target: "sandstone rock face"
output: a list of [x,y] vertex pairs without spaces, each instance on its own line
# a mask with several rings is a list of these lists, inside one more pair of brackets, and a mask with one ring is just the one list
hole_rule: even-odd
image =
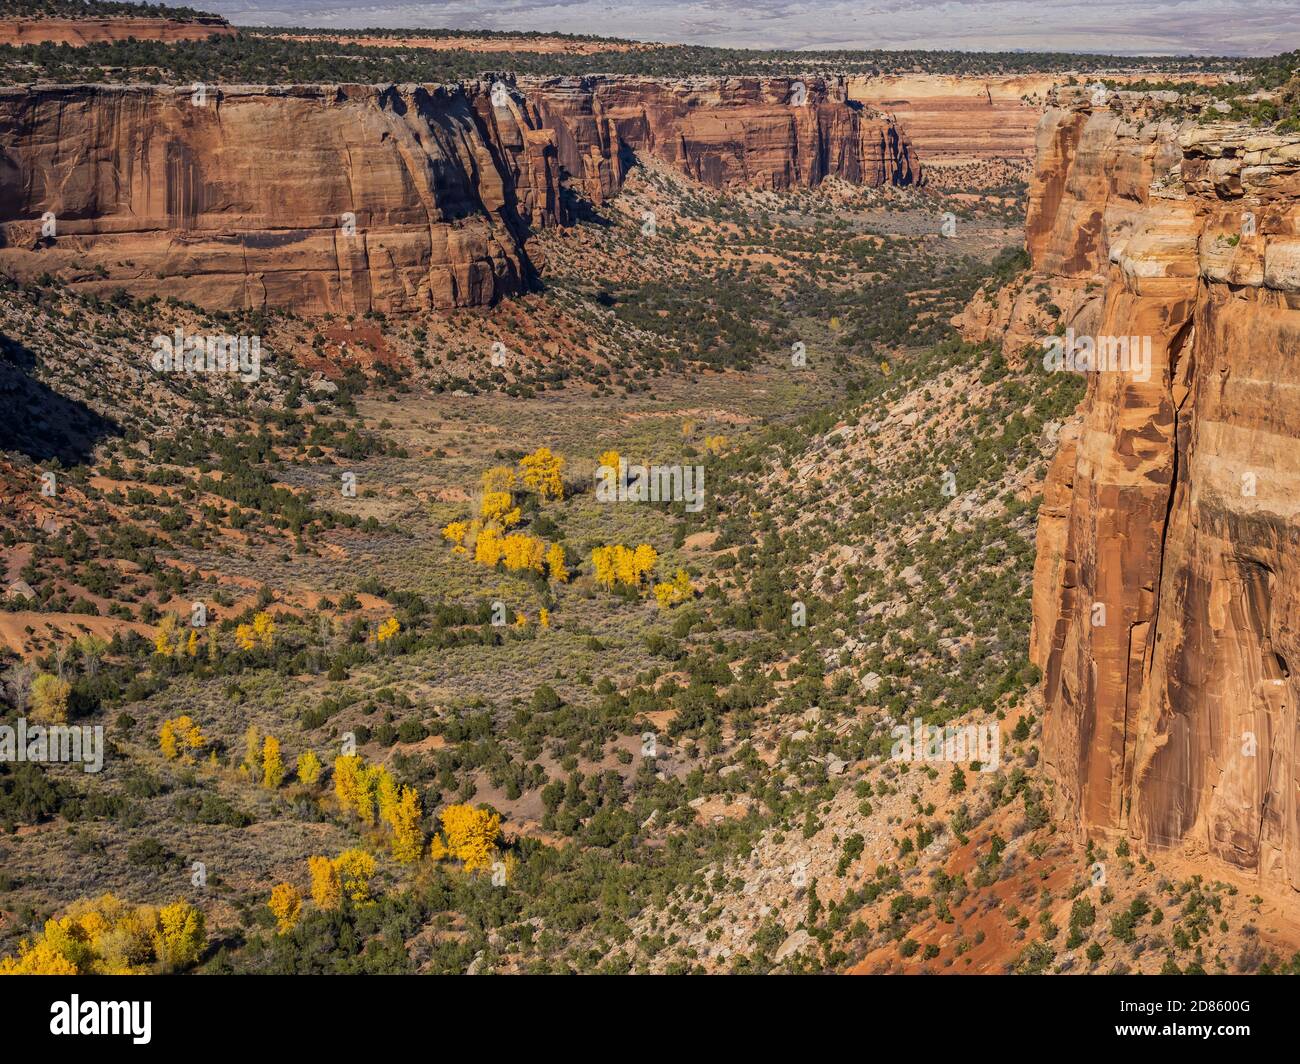
[[776,190],[816,186],[829,175],[868,186],[916,184],[921,179],[920,165],[908,139],[894,123],[850,100],[843,80],[773,78],[697,79],[670,81],[646,78],[588,77],[520,81],[519,87],[537,106],[545,125],[557,131],[561,165],[596,203],[617,192],[632,156],[652,157],[672,165],[691,178],[715,188],[742,187]]
[[1099,285],[1090,328],[1095,337],[1134,337],[1151,345],[1150,371],[1091,372],[1077,424],[1069,427],[1049,475],[1039,526],[1031,654],[1045,673],[1044,753],[1062,813],[1084,833],[1130,837],[1148,850],[1171,850],[1254,879],[1269,891],[1300,891],[1300,749],[1297,714],[1300,650],[1300,171],[1300,137],[1261,136],[1236,128],[1172,127],[1078,100],[1044,116],[1028,238],[1037,278]]
[[[526,116],[504,108],[486,128],[474,93],[463,88],[359,87],[222,88],[196,103],[189,90],[92,86],[0,92],[0,269],[29,278],[50,272],[83,289],[102,292],[125,286],[134,297],[173,295],[215,309],[276,306],[307,312],[389,312],[483,304],[526,283],[531,268],[523,249],[524,228],[557,220],[555,151],[546,136],[528,128]],[[53,217],[54,236],[42,235],[45,212]]]
[[170,42],[207,39],[218,36],[234,36],[237,31],[222,18],[211,16],[185,20],[162,18],[76,18],[0,19],[0,45],[20,46],[47,43],[77,46],[126,40],[133,37],[137,40]]
[[1028,163],[1034,158],[1035,130],[1043,110],[1041,101],[1057,79],[1052,75],[968,77],[949,75],[910,74],[850,78],[847,83],[848,97],[893,116],[907,131],[917,150],[923,153],[927,166],[944,167],[1001,159]]
[[[931,178],[942,180],[947,172],[995,162],[1005,163],[1025,172],[1039,155],[1036,135],[1039,121],[1061,83],[1068,80],[1088,81],[1087,76],[1068,73],[970,76],[935,74],[883,74],[849,77],[846,82],[847,97],[891,116],[905,129],[916,150],[923,156]],[[1109,74],[1106,80],[1123,83],[1143,79],[1143,74]],[[1194,75],[1186,79],[1209,84],[1221,80],[1217,75]]]
[[789,81],[716,80],[688,83],[642,79],[597,78],[440,86],[211,87],[197,100],[188,88],[77,86],[0,89],[0,270],[29,280],[51,274],[82,290],[104,293],[125,287],[133,297],[174,296],[214,309],[280,307],[303,313],[398,313],[481,305],[528,286],[537,272],[526,248],[531,232],[568,223],[561,182],[598,204],[617,193],[638,153],[660,159],[713,187],[810,188],[831,174],[859,184],[912,184],[921,172],[906,138],[894,124],[845,100],[840,83],[808,82],[800,105]]

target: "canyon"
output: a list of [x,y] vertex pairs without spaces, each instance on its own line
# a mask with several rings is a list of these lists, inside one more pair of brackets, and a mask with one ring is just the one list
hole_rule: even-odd
[[1030,275],[961,317],[970,338],[1002,335],[1036,373],[1047,307],[1078,337],[1151,342],[1151,373],[1091,371],[1081,410],[1062,430],[1040,513],[1030,656],[1044,672],[1044,754],[1060,816],[1089,838],[1133,840],[1143,851],[1173,855],[1286,895],[1300,888],[1297,721],[1300,597],[1300,422],[1300,136],[1263,133],[1224,123],[1198,123],[1170,114],[1162,94],[1117,93],[1097,105],[1086,91],[1055,92],[1038,130],[1026,241],[1033,265]]
[[617,192],[636,157],[655,158],[712,188],[811,189],[831,175],[859,185],[911,185],[923,180],[916,153],[897,124],[850,100],[841,81],[774,79],[665,80],[609,77],[427,86],[228,86],[204,89],[82,85],[0,91],[0,269],[21,278],[54,275],[79,290],[103,293],[128,285],[136,297],[175,296],[211,309],[278,307],[302,313],[395,313],[485,305],[530,286],[537,274],[527,248],[531,232],[570,221],[564,188],[599,205]]

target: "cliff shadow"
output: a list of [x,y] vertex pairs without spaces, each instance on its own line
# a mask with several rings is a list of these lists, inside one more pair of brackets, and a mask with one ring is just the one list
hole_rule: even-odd
[[37,463],[57,458],[65,467],[91,461],[95,445],[106,438],[122,435],[122,426],[79,401],[63,395],[35,377],[37,357],[31,350],[4,333],[0,333],[0,450],[19,452]]
[[560,196],[563,215],[571,223],[583,223],[609,229],[614,224],[611,220],[599,213],[593,203],[570,186],[566,180],[560,186]]

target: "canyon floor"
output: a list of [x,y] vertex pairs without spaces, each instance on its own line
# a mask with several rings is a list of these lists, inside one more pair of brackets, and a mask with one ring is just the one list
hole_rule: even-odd
[[[1037,768],[1041,705],[1025,650],[1035,511],[1054,436],[1079,391],[952,338],[947,321],[982,283],[1017,272],[1017,197],[869,190],[836,184],[788,195],[707,191],[652,165],[637,170],[612,205],[543,239],[544,289],[488,310],[416,320],[209,317],[195,308],[13,286],[2,292],[7,394],[22,396],[30,416],[6,427],[5,581],[31,598],[2,616],[6,650],[72,681],[71,719],[105,725],[110,748],[102,774],[3,766],[1,940],[8,950],[78,898],[104,895],[160,906],[182,895],[204,910],[210,941],[200,971],[1050,971],[1255,970],[1287,964],[1298,930],[1263,900],[1166,863],[1086,849],[1048,821]],[[348,811],[332,787],[296,778],[264,787],[248,730],[277,739],[288,766],[309,749],[329,765],[349,732],[361,757],[417,789],[426,811],[465,801],[500,812],[504,880],[386,856],[387,830]],[[522,491],[520,529],[562,545],[572,571],[567,583],[483,566],[453,550],[441,529],[474,516],[482,474],[544,446],[566,459],[562,501]],[[256,389],[221,378],[159,381],[143,360],[151,335],[179,325],[191,332],[261,330],[266,360]],[[340,913],[309,911],[291,934],[276,934],[267,884],[307,884],[307,858],[361,847],[380,855],[371,905]],[[599,503],[592,493],[597,456],[609,450],[649,463],[702,465],[705,506]],[[1008,753],[996,771],[891,759],[894,724],[995,726]],[[644,590],[603,588],[591,570],[591,551],[605,544],[652,545],[660,574],[689,573],[690,598],[663,610]],[[194,601],[207,605],[197,653],[158,654],[154,639],[167,612],[188,623]],[[188,715],[205,736],[195,756],[167,757],[159,729]],[[273,647],[243,652],[231,637],[260,611],[274,618]],[[69,642],[90,633],[106,641],[93,661]],[[382,645],[374,631],[391,616],[402,632]]]
[[[1092,691],[1104,637],[1086,626],[1103,552],[1118,571],[1165,526],[1116,523],[1126,500],[1172,488],[1137,460],[1188,443],[1196,362],[1170,354],[1145,392],[1046,369],[1034,344],[1093,322],[1196,320],[1204,360],[1222,307],[1272,323],[1268,350],[1295,346],[1297,103],[1277,65],[1154,59],[1086,88],[1114,62],[932,54],[910,72],[882,73],[876,53],[840,55],[825,81],[766,77],[780,57],[552,36],[226,32],[202,41],[92,39],[81,48],[0,45],[6,129],[81,130],[116,161],[89,177],[38,136],[17,136],[1,170],[0,345],[0,729],[23,722],[103,730],[102,770],[0,757],[0,972],[391,973],[1300,974],[1300,913],[1276,868],[1208,859],[1198,831],[1143,848],[1081,792],[1127,781],[1088,734],[1089,776],[1047,763],[1086,710],[1128,705],[1120,682]],[[193,161],[254,114],[340,133],[338,197],[289,188],[275,165],[203,168]],[[236,289],[203,255],[266,256],[292,246],[302,311],[205,309]],[[174,336],[256,339],[247,374],[158,362]],[[1130,681],[1129,643],[1167,575],[1131,582],[1106,666]],[[487,55],[531,75],[600,71],[591,81],[445,86]],[[334,219],[357,196],[373,206],[361,267],[335,260]],[[1291,637],[1284,592],[1252,630],[1251,662]],[[1283,409],[1291,393],[1239,368],[1223,389],[1253,388],[1254,408]],[[1184,497],[1150,509],[1188,538],[1224,508],[1190,514]],[[212,78],[212,108],[199,114],[157,87]],[[1294,520],[1237,514],[1281,555]],[[1260,231],[1200,239],[1259,197]],[[413,229],[447,259],[403,261]],[[1247,608],[1214,597],[1214,639]],[[77,205],[42,232],[45,192]],[[370,310],[329,312],[343,302],[364,275]],[[1294,449],[1269,444],[1263,493]],[[764,74],[746,83],[692,82],[699,72]],[[167,115],[168,154],[151,154],[155,115]],[[648,481],[684,489],[661,498],[626,497]],[[1182,779],[1159,795],[1181,816]],[[1253,421],[1234,440],[1283,434]],[[1278,852],[1296,851],[1278,813]],[[1289,734],[1270,716],[1263,740]]]

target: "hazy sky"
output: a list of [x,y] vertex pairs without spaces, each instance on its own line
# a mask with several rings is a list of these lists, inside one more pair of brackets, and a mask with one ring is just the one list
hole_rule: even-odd
[[369,5],[329,0],[208,0],[190,5],[219,12],[237,23],[253,25],[307,25],[353,28],[371,26],[549,30],[718,46],[792,48],[904,48],[1089,51],[1122,54],[1268,54],[1300,48],[1300,0],[958,0],[829,0],[591,0],[383,0]]

